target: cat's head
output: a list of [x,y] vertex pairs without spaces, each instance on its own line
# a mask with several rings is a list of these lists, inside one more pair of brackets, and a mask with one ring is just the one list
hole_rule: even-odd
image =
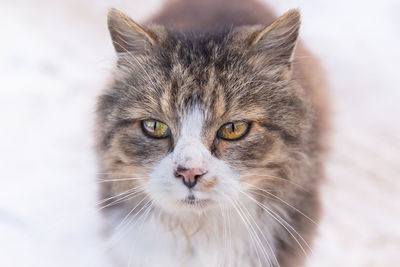
[[142,27],[118,11],[112,9],[109,13],[109,28],[118,59],[112,84],[99,98],[98,109],[98,140],[101,164],[109,182],[103,185],[103,197],[125,196],[128,204],[130,195],[135,201],[154,202],[154,205],[167,212],[177,213],[184,211],[201,212],[222,203],[231,204],[247,196],[261,197],[254,194],[258,190],[267,190],[277,195],[289,195],[298,188],[292,184],[305,185],[308,181],[304,166],[307,160],[311,135],[312,112],[303,90],[293,77],[293,55],[299,31],[300,19],[298,10],[289,11],[269,26],[243,26],[216,33],[183,33],[166,29],[161,26],[153,25]]

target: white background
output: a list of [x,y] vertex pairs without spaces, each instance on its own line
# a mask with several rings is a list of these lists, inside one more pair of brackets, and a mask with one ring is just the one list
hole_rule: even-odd
[[[157,11],[163,1],[159,0],[137,1],[76,0],[66,1],[36,0],[0,0],[0,267],[29,266],[48,267],[57,266],[92,267],[108,266],[103,253],[99,249],[99,232],[100,218],[96,211],[96,169],[92,134],[95,97],[104,86],[114,61],[114,54],[106,27],[106,12],[109,7],[117,7],[139,22]],[[400,42],[400,1],[392,0],[369,1],[363,0],[319,0],[289,1],[269,0],[278,14],[291,8],[300,7],[303,15],[302,39],[321,60],[326,70],[331,90],[333,113],[332,151],[327,164],[328,178],[323,186],[324,217],[320,225],[320,233],[307,266],[400,266],[400,89],[399,82]]]

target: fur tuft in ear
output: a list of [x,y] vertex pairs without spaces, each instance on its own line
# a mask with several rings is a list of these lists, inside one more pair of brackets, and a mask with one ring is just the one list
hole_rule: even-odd
[[155,38],[154,33],[147,31],[142,27],[136,23],[127,16],[121,12],[115,9],[110,9],[108,13],[108,26],[112,41],[116,52],[120,53],[129,52],[139,53],[144,53],[149,47],[153,46],[156,42]]
[[281,16],[270,25],[252,35],[250,39],[250,49],[258,53],[268,53],[268,57],[276,64],[283,64],[290,68],[299,33],[301,21],[300,20],[300,12],[296,9],[292,9]]

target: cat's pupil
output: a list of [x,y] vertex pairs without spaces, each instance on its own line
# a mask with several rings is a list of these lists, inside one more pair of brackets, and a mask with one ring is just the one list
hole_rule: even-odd
[[157,123],[158,122],[154,122],[153,127],[155,132]]

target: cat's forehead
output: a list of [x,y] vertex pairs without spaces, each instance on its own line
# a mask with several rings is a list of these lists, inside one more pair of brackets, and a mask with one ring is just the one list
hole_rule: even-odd
[[248,90],[247,84],[255,83],[255,79],[262,80],[258,77],[261,76],[254,68],[228,45],[227,39],[217,35],[216,37],[210,36],[202,38],[185,38],[172,41],[171,50],[163,49],[161,58],[169,63],[160,64],[161,68],[160,74],[164,78],[158,77],[163,83],[163,93],[160,99],[161,104],[170,109],[181,117],[195,109],[199,109],[206,117],[220,117],[225,115],[234,116],[243,111],[250,105],[255,106],[262,101],[262,98],[255,96],[260,94],[259,90]]
[[122,73],[117,78],[119,93],[118,100],[122,111],[126,114],[125,119],[143,119],[152,118],[165,122],[172,128],[177,130],[181,128],[182,120],[196,108],[202,115],[205,129],[218,127],[227,122],[245,120],[252,121],[256,120],[271,119],[277,110],[289,114],[284,110],[290,100],[293,104],[293,91],[287,87],[287,81],[275,81],[270,79],[268,70],[262,66],[240,54],[233,44],[229,43],[229,35],[217,35],[217,37],[209,36],[192,38],[188,36],[170,38],[157,52],[146,55],[137,55],[127,54],[119,60],[119,67]]

